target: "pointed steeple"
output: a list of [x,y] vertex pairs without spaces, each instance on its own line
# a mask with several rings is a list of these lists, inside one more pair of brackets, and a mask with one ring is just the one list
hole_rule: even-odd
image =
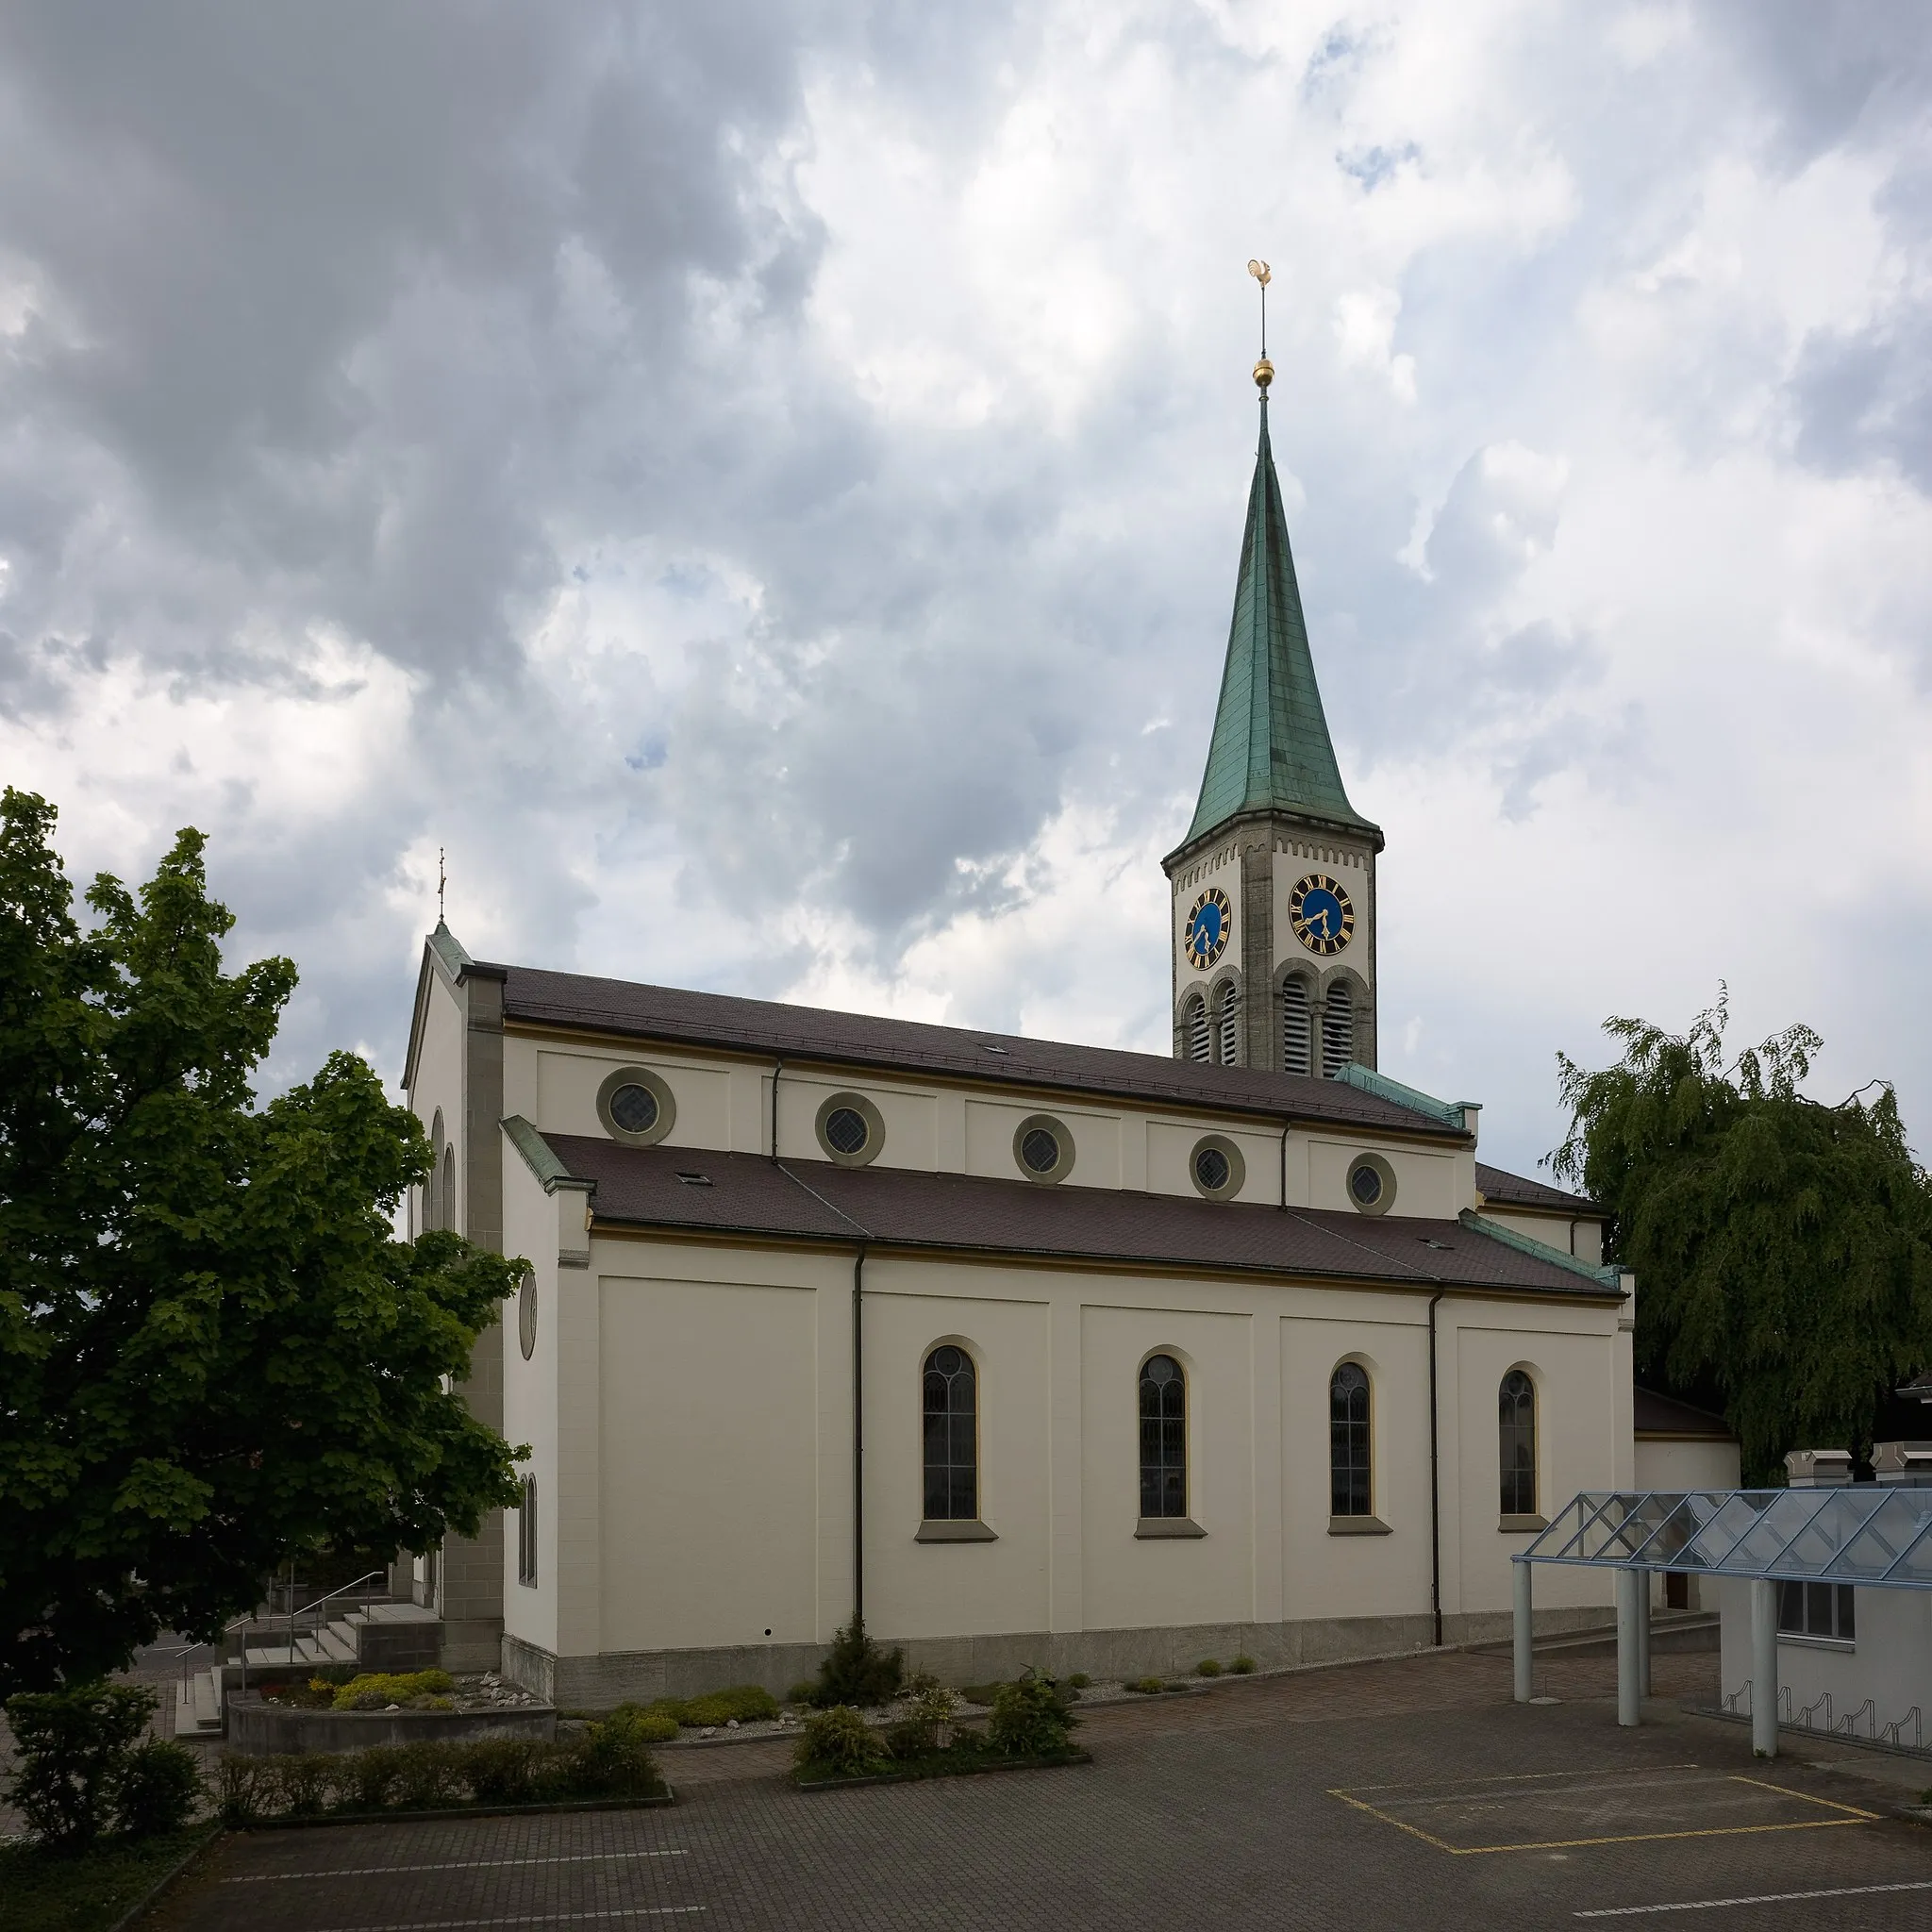
[[1261,385],[1259,442],[1249,502],[1233,617],[1216,718],[1197,807],[1183,846],[1238,815],[1273,810],[1367,830],[1380,842],[1379,830],[1353,809],[1342,783],[1320,697],[1269,439],[1265,354],[1256,378]]

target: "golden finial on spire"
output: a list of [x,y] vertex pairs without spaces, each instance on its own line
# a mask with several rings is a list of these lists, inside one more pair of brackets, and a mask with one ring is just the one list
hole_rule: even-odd
[[1254,378],[1264,398],[1274,376],[1274,366],[1267,357],[1265,334],[1266,311],[1266,290],[1273,276],[1268,262],[1252,258],[1247,264],[1248,272],[1260,285],[1261,304],[1261,355],[1254,369]]

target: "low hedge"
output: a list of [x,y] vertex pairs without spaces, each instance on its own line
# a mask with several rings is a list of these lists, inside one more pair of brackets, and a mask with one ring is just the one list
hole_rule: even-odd
[[[658,1720],[670,1720],[674,1726],[689,1728],[718,1728],[732,1723],[776,1720],[781,1707],[769,1691],[757,1685],[741,1685],[687,1699],[662,1698],[641,1707],[630,1702],[618,1707],[622,1710]],[[666,1742],[675,1729],[654,1740]]]
[[433,1740],[339,1754],[314,1753],[261,1757],[224,1753],[216,1786],[224,1820],[238,1827],[337,1815],[547,1804],[590,1800],[633,1801],[661,1796],[666,1790],[636,1710],[587,1725],[581,1737],[564,1743],[520,1738],[491,1738],[467,1741]]

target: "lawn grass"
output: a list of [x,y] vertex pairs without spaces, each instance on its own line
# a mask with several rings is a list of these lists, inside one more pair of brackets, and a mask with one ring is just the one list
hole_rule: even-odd
[[191,1853],[216,1835],[214,1826],[204,1826],[187,1832],[132,1840],[118,1838],[102,1840],[87,1852],[61,1854],[28,1845],[0,1846],[0,1932],[105,1932]]

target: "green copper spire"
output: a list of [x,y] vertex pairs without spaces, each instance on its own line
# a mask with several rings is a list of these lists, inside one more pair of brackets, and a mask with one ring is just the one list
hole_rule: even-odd
[[1257,453],[1248,508],[1233,617],[1216,718],[1197,808],[1184,845],[1242,813],[1274,810],[1377,831],[1350,806],[1342,783],[1319,693],[1270,443],[1264,383]]

